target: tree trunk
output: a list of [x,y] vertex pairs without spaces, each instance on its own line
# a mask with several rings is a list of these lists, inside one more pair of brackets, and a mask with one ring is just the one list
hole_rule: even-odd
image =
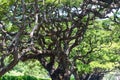
[[58,67],[55,69],[51,68],[52,70],[50,73],[50,75],[52,79],[53,80],[70,80],[71,71],[70,70],[70,65],[68,60],[65,54],[64,57],[62,54],[60,58],[59,57]]
[[65,69],[61,69],[63,68],[59,69],[61,68],[57,69],[53,72],[54,73],[50,75],[52,79],[53,80],[70,80],[70,72],[69,71],[67,72],[66,73]]

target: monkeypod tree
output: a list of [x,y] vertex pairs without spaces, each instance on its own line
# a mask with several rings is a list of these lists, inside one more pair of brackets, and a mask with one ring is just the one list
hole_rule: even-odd
[[[94,20],[104,18],[108,18],[110,17],[106,15],[110,13],[116,14],[119,10],[120,1],[119,0],[115,0],[111,2],[108,2],[104,0],[82,0],[78,1],[68,0],[41,0],[12,0],[12,2],[5,0],[5,2],[3,1],[0,5],[3,6],[7,3],[6,7],[1,7],[0,9],[1,13],[0,34],[0,76],[4,75],[7,72],[15,66],[19,61],[23,61],[23,62],[29,59],[34,59],[38,60],[43,67],[49,72],[50,77],[54,80],[70,80],[70,76],[73,75],[76,80],[80,79],[78,72],[76,62],[77,64],[77,60],[80,60],[81,56],[79,55],[75,55],[74,57],[70,57],[72,53],[72,49],[73,50],[78,46],[79,46],[83,39],[87,29],[89,28],[89,25],[92,25]],[[115,16],[116,17],[110,19],[113,21],[119,24],[119,17]],[[83,55],[84,57],[91,53],[91,52],[88,51],[86,55]],[[4,10],[5,9],[5,13],[2,13]],[[76,54],[78,53],[73,53]]]

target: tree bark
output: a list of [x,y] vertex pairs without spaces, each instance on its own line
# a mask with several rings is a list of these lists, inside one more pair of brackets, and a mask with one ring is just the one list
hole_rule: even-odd
[[71,71],[70,70],[70,64],[68,60],[66,55],[64,54],[60,55],[60,56],[58,59],[57,57],[58,61],[56,61],[58,64],[57,68],[55,68],[55,57],[56,57],[58,56],[52,57],[51,57],[50,61],[47,65],[47,67],[45,67],[47,71],[48,71],[50,76],[52,80],[70,80]]
[[57,69],[53,72],[54,73],[50,75],[52,79],[53,80],[70,80],[70,76],[69,71],[67,73],[64,69],[60,68],[58,69]]

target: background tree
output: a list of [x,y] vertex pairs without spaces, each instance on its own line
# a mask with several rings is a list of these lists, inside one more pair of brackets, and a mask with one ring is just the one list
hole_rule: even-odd
[[[94,20],[98,18],[108,18],[107,14],[111,13],[109,12],[117,13],[119,9],[120,2],[119,0],[115,0],[113,1],[118,1],[118,3],[113,2],[109,4],[104,1],[90,0],[86,0],[80,1],[76,4],[71,0],[67,1],[61,0],[62,1],[57,0],[53,1],[48,0],[44,1],[34,0],[19,0],[21,1],[16,0],[8,1],[6,0],[2,2],[1,6],[3,6],[0,10],[1,10],[1,14],[0,35],[0,46],[1,44],[0,51],[0,74],[1,76],[11,69],[20,61],[25,61],[29,59],[34,59],[38,60],[41,64],[49,73],[50,77],[54,80],[69,80],[71,75],[73,74],[76,80],[80,79],[77,68],[77,63],[76,65],[77,60],[84,61],[84,58],[81,58],[81,53],[78,55],[74,53],[74,57],[70,57],[72,53],[72,52],[76,47],[80,45],[89,26],[93,24]],[[88,48],[90,48],[90,52],[86,47],[87,53],[84,55],[85,57],[95,50],[93,48],[97,46],[91,43],[96,41],[96,39],[90,40],[95,36],[91,36],[89,41],[90,45]],[[114,19],[110,18],[114,21],[118,24],[119,24],[119,18],[115,15]],[[90,55],[87,59],[89,64]],[[85,59],[85,63],[86,65],[86,61]],[[112,10],[115,9],[115,11]]]

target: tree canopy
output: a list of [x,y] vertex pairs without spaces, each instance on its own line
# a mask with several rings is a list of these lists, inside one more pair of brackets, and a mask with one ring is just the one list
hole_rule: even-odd
[[[118,43],[119,45],[120,37],[119,33],[120,27],[119,29],[120,23],[120,1],[118,0],[77,0],[34,0],[0,0],[0,36],[0,76],[4,75],[4,74],[10,70],[16,65],[17,65],[19,61],[23,61],[23,62],[30,59],[34,59],[38,60],[43,67],[47,70],[50,76],[53,80],[70,80],[70,76],[73,75],[76,80],[79,80],[81,77],[85,72],[89,72],[91,68],[88,65],[90,64],[96,67],[94,64],[95,62],[98,66],[97,67],[101,66],[100,63],[104,64],[104,66],[106,62],[109,63],[105,65],[113,64],[109,62],[119,62],[119,51],[117,54],[115,49],[119,50],[120,48],[120,47],[115,47],[114,45]],[[88,68],[88,71],[84,71],[87,70]]]

